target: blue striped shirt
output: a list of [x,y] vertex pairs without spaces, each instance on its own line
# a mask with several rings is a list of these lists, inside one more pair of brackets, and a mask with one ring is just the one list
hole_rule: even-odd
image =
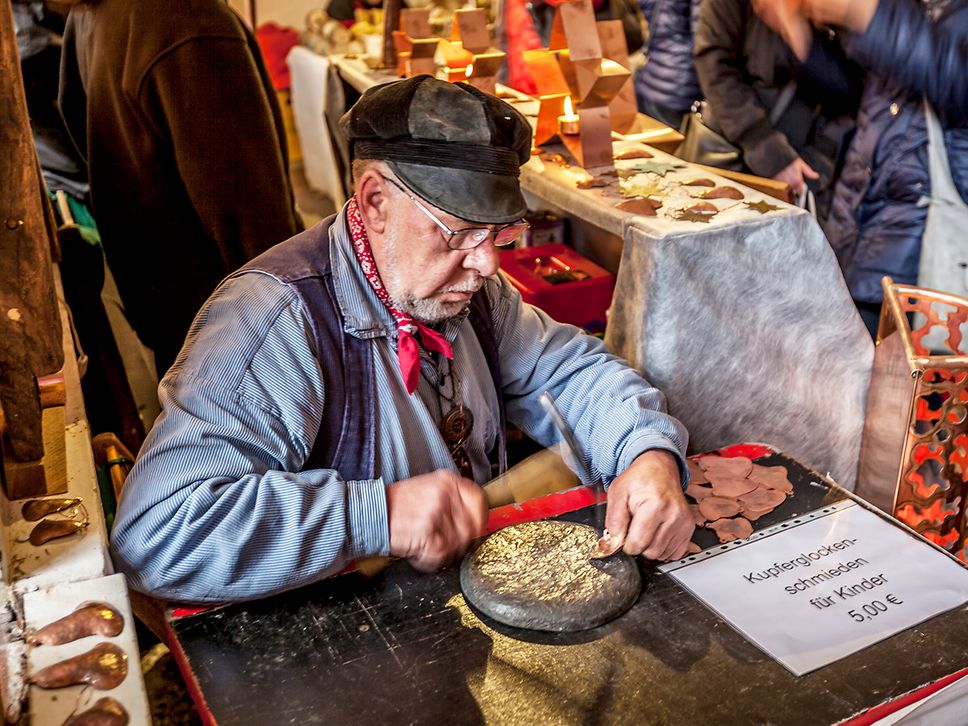
[[[499,424],[496,394],[483,353],[466,315],[448,321],[441,330],[454,347],[453,375],[423,355],[418,391],[408,396],[398,369],[395,322],[365,280],[339,221],[329,230],[333,279],[346,333],[371,340],[375,380],[376,480],[347,480],[331,469],[302,470],[315,441],[327,397],[307,317],[293,289],[265,273],[249,270],[227,278],[203,306],[176,362],[158,388],[163,411],[151,431],[126,482],[112,535],[113,560],[135,589],[174,601],[223,601],[256,598],[310,583],[336,572],[353,559],[390,552],[385,488],[394,482],[439,468],[455,468],[437,424],[453,403],[452,378],[459,380],[459,397],[474,413],[474,427],[467,447],[478,482],[490,477],[486,453],[493,445]],[[501,361],[503,391],[509,420],[545,446],[555,444],[558,436],[537,401],[544,389],[553,392],[594,472],[608,482],[644,451],[660,447],[683,458],[688,437],[680,422],[664,413],[664,398],[622,360],[608,353],[601,342],[527,304],[501,275],[486,280]]]

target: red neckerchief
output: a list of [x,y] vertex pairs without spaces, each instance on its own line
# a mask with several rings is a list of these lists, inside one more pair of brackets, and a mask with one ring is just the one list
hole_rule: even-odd
[[412,394],[416,388],[419,380],[420,362],[418,344],[414,334],[419,333],[420,341],[427,350],[439,352],[449,359],[453,359],[452,347],[443,335],[424,324],[414,319],[394,305],[381,279],[373,257],[371,247],[354,196],[347,205],[347,219],[354,250],[358,261],[369,283],[381,301],[396,321],[398,328],[398,356],[400,371],[408,393]]

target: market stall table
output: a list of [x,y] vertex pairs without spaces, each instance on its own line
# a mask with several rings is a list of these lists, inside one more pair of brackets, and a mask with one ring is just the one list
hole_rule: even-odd
[[[351,572],[269,599],[200,612],[173,609],[169,623],[171,644],[208,723],[456,723],[718,723],[830,724],[857,717],[865,723],[911,699],[949,683],[968,669],[968,609],[961,606],[798,679],[757,648],[653,565],[640,560],[645,590],[631,610],[611,623],[581,633],[555,634],[502,627],[469,607],[461,594],[457,567],[434,574],[421,574],[399,561],[372,579]],[[786,466],[795,491],[778,509],[754,523],[757,531],[779,526],[844,501],[850,495],[796,462],[763,446],[742,444],[720,452],[727,456],[750,456],[760,464]],[[492,511],[489,527],[493,530],[517,522],[550,517],[590,522],[596,502],[588,489],[576,489]],[[721,547],[710,530],[698,530],[695,540],[703,547]]]
[[[551,147],[522,167],[521,183],[531,205],[541,205],[583,222],[570,241],[578,251],[617,274],[605,339],[610,351],[625,358],[667,396],[670,411],[687,426],[693,450],[714,449],[740,439],[766,440],[852,489],[855,479],[874,345],[853,305],[836,259],[815,219],[804,211],[637,142],[615,142],[617,180],[605,187],[578,188],[592,176]],[[650,216],[618,207],[636,196],[655,209]],[[696,198],[715,188],[743,198]],[[649,154],[649,158],[620,160],[629,153]]]

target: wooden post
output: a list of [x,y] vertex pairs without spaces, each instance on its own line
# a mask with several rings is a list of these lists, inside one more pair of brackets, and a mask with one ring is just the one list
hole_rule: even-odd
[[397,63],[396,49],[393,38],[393,32],[399,30],[401,2],[401,0],[384,0],[384,7],[383,50],[382,66],[385,68],[397,68]]
[[30,130],[10,0],[0,0],[0,168],[0,292],[0,406],[4,411],[6,445],[4,456],[22,464],[37,464],[44,454],[40,401],[37,378],[58,371],[63,365],[62,338],[52,270],[51,248],[52,240],[46,219],[47,201]]

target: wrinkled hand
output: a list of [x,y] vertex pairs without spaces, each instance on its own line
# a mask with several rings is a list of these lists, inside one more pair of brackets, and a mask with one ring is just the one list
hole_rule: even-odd
[[678,465],[674,456],[665,450],[651,450],[637,457],[628,469],[616,478],[608,488],[606,518],[605,523],[613,542],[624,541],[623,550],[630,555],[642,554],[648,559],[665,561],[677,559],[685,555],[695,527],[694,519],[682,492]]
[[795,160],[773,177],[774,179],[789,184],[797,195],[802,194],[806,185],[805,178],[814,179],[818,179],[820,175],[798,156]]
[[766,24],[782,38],[801,61],[806,60],[812,40],[812,29],[808,21],[801,11],[800,4],[801,0],[752,0],[752,6],[754,11],[760,18]]
[[485,533],[488,507],[484,493],[478,485],[450,470],[441,470],[400,481],[387,488],[387,502],[390,536],[390,554],[407,560],[418,570],[433,571],[464,553],[474,539]]
[[802,0],[801,8],[804,15],[818,25],[840,26],[858,33],[865,32],[878,6],[878,0]]

